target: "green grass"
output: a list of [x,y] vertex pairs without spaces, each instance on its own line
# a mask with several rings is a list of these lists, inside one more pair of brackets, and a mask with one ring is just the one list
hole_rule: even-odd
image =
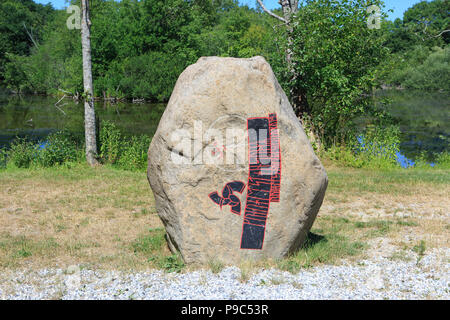
[[[170,253],[167,247],[164,228],[156,215],[153,198],[144,172],[122,170],[107,164],[93,168],[77,162],[73,167],[61,166],[42,168],[19,169],[11,167],[0,170],[0,187],[3,191],[3,201],[0,197],[0,205],[12,208],[3,217],[13,220],[25,229],[34,227],[43,232],[24,233],[20,236],[12,236],[13,232],[3,233],[0,227],[0,266],[22,266],[39,261],[41,266],[59,261],[70,262],[74,259],[81,262],[118,267],[158,268],[171,272],[179,272],[186,269],[179,255]],[[341,259],[352,259],[360,256],[368,246],[367,241],[375,237],[390,237],[402,228],[409,233],[408,228],[418,226],[416,219],[392,219],[387,217],[362,221],[342,216],[346,212],[338,212],[338,204],[353,199],[355,195],[365,201],[364,205],[370,208],[381,208],[379,203],[372,203],[370,197],[381,194],[383,200],[388,194],[394,202],[406,195],[424,194],[431,199],[442,199],[450,184],[450,171],[433,168],[425,168],[378,170],[337,167],[333,164],[326,167],[329,179],[326,201],[336,207],[336,211],[332,211],[325,214],[319,213],[306,242],[301,249],[282,260],[273,262],[261,262],[267,266],[275,266],[293,272],[316,265],[337,263]],[[211,260],[207,266],[213,273],[219,273],[227,263]],[[111,223],[117,226],[115,233],[99,234],[103,226]],[[425,244],[418,243],[416,250],[420,260],[425,251]],[[244,268],[241,275],[242,281],[247,281],[251,272]],[[42,193],[51,195],[43,203]],[[25,197],[27,202],[13,200]],[[448,231],[448,224],[442,227]],[[5,219],[4,226],[10,225]],[[132,224],[132,229],[124,230]],[[426,244],[432,247],[432,242]]]
[[165,243],[165,233],[164,229],[160,228],[150,229],[149,234],[142,236],[135,241],[132,245],[134,252],[139,253],[146,255],[153,255],[161,251]]
[[181,258],[178,254],[174,254],[168,255],[167,250],[163,250],[166,248],[165,231],[163,228],[158,228],[154,229],[150,229],[148,234],[142,236],[137,239],[132,245],[135,253],[141,254],[145,255],[148,259],[149,263],[158,268],[163,269],[168,272],[179,272],[185,267],[184,263]]
[[277,265],[280,269],[295,273],[304,268],[308,268],[322,264],[333,264],[342,259],[352,258],[364,253],[364,250],[368,248],[367,241],[373,238],[382,237],[386,237],[404,227],[417,226],[418,224],[412,221],[392,220],[394,221],[384,220],[356,221],[352,219],[344,217],[323,216],[318,218],[315,224],[302,247],[298,251],[293,253],[286,258],[278,261]]
[[352,237],[347,234],[352,234],[349,229],[353,228],[354,223],[350,220],[346,218],[322,217],[319,228],[313,228],[309,234],[303,246],[296,252],[290,255],[288,258],[278,261],[277,265],[280,269],[295,273],[304,268],[308,268],[318,264],[331,264],[335,262],[339,259],[357,255],[366,247],[366,244],[355,237]]
[[35,255],[52,255],[55,248],[59,247],[59,245],[54,238],[50,238],[40,241],[35,241],[25,236],[13,236],[9,234],[2,234],[0,242],[0,253],[3,257],[0,261],[0,267],[15,267],[23,260],[31,257]]
[[422,185],[428,185],[434,188],[439,185],[450,185],[450,170],[444,170],[432,168],[428,169],[418,168],[404,169],[400,168],[375,170],[367,169],[357,169],[341,167],[337,167],[327,171],[329,182],[327,193],[337,193],[342,192],[350,194],[376,193],[381,194],[404,195],[410,195],[417,191]]
[[413,247],[412,250],[417,253],[418,257],[416,263],[418,265],[424,256],[426,249],[426,244],[424,240],[421,240],[418,244]]
[[392,221],[382,220],[372,220],[374,221],[364,222],[360,221],[353,223],[356,228],[368,229],[367,228],[371,229],[369,233],[368,234],[369,237],[384,236],[390,231],[392,223],[394,223]]

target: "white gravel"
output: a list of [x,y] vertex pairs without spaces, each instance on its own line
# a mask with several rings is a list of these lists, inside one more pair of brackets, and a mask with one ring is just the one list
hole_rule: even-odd
[[411,256],[411,261],[394,260],[383,257],[360,261],[355,266],[346,263],[336,266],[324,266],[302,270],[297,275],[275,269],[261,270],[255,274],[245,283],[241,283],[241,270],[236,267],[227,267],[217,274],[204,270],[187,273],[166,273],[162,271],[130,272],[106,271],[79,269],[75,266],[66,270],[56,269],[2,271],[0,278],[0,299],[228,299],[351,299],[450,299],[449,265],[450,248],[430,251],[417,263],[416,255]]

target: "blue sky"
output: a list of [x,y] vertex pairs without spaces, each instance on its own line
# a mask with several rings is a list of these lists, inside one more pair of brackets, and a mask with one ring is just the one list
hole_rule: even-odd
[[[392,9],[395,11],[389,14],[389,18],[392,20],[403,17],[403,13],[409,8],[421,0],[384,0],[386,7],[385,9]],[[56,9],[61,9],[67,6],[67,0],[35,0],[35,2],[41,3],[45,4],[50,2]],[[263,0],[263,2],[268,9],[279,8],[278,0]],[[251,7],[255,7],[256,0],[239,0],[241,4],[246,4]]]

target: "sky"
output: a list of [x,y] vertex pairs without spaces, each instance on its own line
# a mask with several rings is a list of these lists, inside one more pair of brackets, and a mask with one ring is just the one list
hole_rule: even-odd
[[[403,13],[415,4],[420,2],[423,0],[384,0],[385,5],[385,10],[393,9],[394,11],[393,13],[389,13],[389,19],[393,21],[397,18],[403,18]],[[278,0],[262,0],[267,9],[280,8],[280,5],[278,4]],[[246,4],[250,7],[255,7],[256,0],[239,0],[241,4]]]
[[[392,9],[395,11],[393,13],[389,13],[389,19],[393,21],[397,18],[403,18],[403,14],[408,8],[412,7],[415,3],[421,2],[421,0],[384,0],[386,5],[385,10]],[[54,8],[59,9],[66,7],[68,2],[65,0],[35,0],[35,2],[45,4],[50,2]],[[269,9],[279,8],[278,0],[263,0],[264,5]],[[242,4],[246,4],[250,7],[255,7],[257,0],[238,0]]]

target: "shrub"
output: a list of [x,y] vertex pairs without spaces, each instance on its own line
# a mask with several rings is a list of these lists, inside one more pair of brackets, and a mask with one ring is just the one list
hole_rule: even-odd
[[399,139],[400,129],[396,126],[391,126],[384,128],[372,126],[368,126],[364,133],[357,137],[357,142],[354,142],[353,149],[356,154],[356,156],[363,160],[365,165],[375,167],[390,167],[396,165],[397,161],[397,153],[399,152],[400,138]]
[[407,88],[423,90],[440,90],[440,89],[448,91],[450,90],[450,76],[449,78],[450,70],[450,46],[448,46],[444,49],[438,48],[434,48],[434,52],[430,54],[423,64],[413,68],[408,69],[403,84]]
[[442,152],[437,156],[436,161],[435,167],[443,169],[450,169],[450,152]]
[[64,130],[62,131],[50,134],[47,138],[47,141],[41,144],[42,148],[39,152],[39,162],[42,166],[47,167],[63,164],[63,163],[76,161],[78,157],[78,150],[76,142],[74,137],[67,131]]
[[380,81],[387,84],[418,90],[428,90],[432,91],[439,90],[450,91],[450,81],[449,77],[450,71],[450,46],[447,45],[444,49],[437,47],[430,49],[423,46],[418,46],[406,53],[395,54],[381,64],[379,75]]
[[147,162],[147,153],[150,142],[150,137],[145,135],[139,136],[132,136],[128,141],[124,141],[121,155],[118,161],[119,166],[125,169],[134,170],[145,169]]
[[7,152],[8,162],[14,165],[19,168],[27,168],[34,162],[35,162],[38,155],[38,151],[36,145],[29,141],[23,138],[17,137],[13,142],[10,147],[10,148]]
[[397,165],[397,155],[399,151],[400,138],[399,137],[400,132],[398,126],[390,126],[383,128],[369,125],[365,131],[358,135],[345,145],[338,145],[334,144],[323,152],[322,156],[346,166],[358,168],[364,167],[383,168],[393,167]]
[[7,150],[5,149],[0,149],[0,168],[6,168],[7,160]]
[[102,121],[101,126],[99,137],[100,139],[100,156],[103,161],[104,162],[113,164],[116,163],[119,158],[122,144],[122,139],[120,131],[115,124],[109,121]]

